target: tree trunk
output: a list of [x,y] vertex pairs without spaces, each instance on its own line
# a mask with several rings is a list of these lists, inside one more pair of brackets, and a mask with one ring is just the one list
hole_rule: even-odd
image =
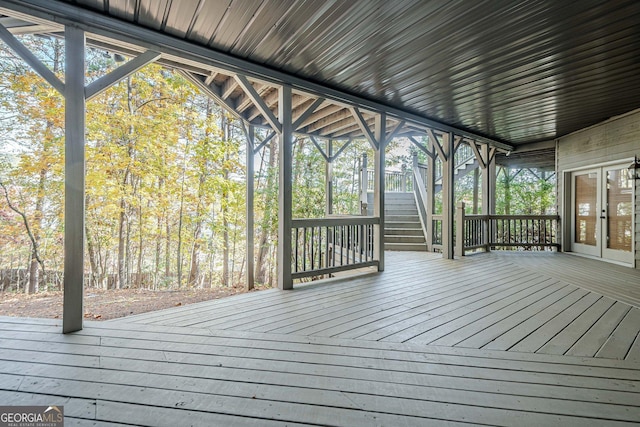
[[[256,262],[255,282],[264,284],[270,281],[269,266],[268,268],[267,257],[270,253],[269,248],[270,237],[272,232],[271,228],[272,204],[268,199],[264,201],[265,210],[260,231],[260,238],[258,244],[258,254]],[[267,173],[266,192],[267,198],[269,194],[276,186],[275,163],[277,151],[274,139],[269,142],[269,155]]]
[[201,229],[201,221],[198,221],[195,227],[194,234],[194,243],[192,248],[191,259],[191,264],[189,276],[188,281],[189,286],[195,287],[197,285],[199,273],[199,266],[198,257],[200,246],[199,242]]
[[[91,271],[90,278],[90,286],[94,287],[98,287],[99,267],[96,252],[91,234],[88,226],[85,226],[85,232],[87,244],[87,248],[89,257]],[[88,201],[88,195],[87,198]]]
[[[229,286],[229,220],[228,215],[229,193],[225,187],[222,192],[221,212],[223,224],[223,261],[222,284],[224,286]],[[222,116],[222,124],[225,131],[224,138],[225,136],[225,142],[229,137],[229,124],[225,122],[224,116]],[[229,172],[226,166],[223,169],[223,177],[226,182],[229,178]],[[224,156],[225,164],[228,162],[228,153],[225,152]]]
[[505,215],[510,215],[511,205],[511,198],[512,200],[510,184],[511,184],[511,176],[510,169],[505,167],[503,170],[504,171],[505,181],[504,189],[505,193]]
[[136,274],[137,274],[136,281],[137,287],[139,288],[143,286],[142,276],[143,270],[143,250],[144,246],[143,237],[143,223],[142,198],[141,193],[138,189],[138,204],[139,202],[138,211],[138,254]]
[[168,212],[165,219],[166,223],[166,227],[165,248],[165,279],[169,279],[171,274],[170,251],[170,240],[171,242],[170,227],[169,216]]
[[126,202],[123,196],[120,200],[120,209],[118,227],[118,245],[117,268],[117,280],[115,285],[117,289],[121,289],[126,282],[126,262],[125,255],[126,213],[125,214],[126,206]]
[[177,258],[176,262],[177,270],[177,281],[178,287],[182,287],[182,237],[183,219],[184,209],[185,187],[187,160],[188,149],[189,145],[188,139],[186,142],[184,155],[182,175],[181,190],[180,206],[179,213],[178,232],[177,249]]
[[[154,289],[157,289],[158,285],[160,271],[161,253],[161,246],[162,224],[162,216],[158,211],[157,215],[156,234],[155,263],[154,276]],[[158,194],[162,194],[162,189],[163,179],[159,177],[158,184]]]
[[32,245],[31,256],[29,266],[29,277],[27,285],[25,287],[27,294],[34,293],[38,292],[38,283],[39,279],[38,268],[38,262],[36,256],[36,248]]

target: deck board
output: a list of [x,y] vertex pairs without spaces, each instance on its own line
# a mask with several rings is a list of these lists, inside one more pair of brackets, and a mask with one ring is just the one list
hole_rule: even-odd
[[[0,318],[0,400],[4,404],[64,404],[68,426],[142,425],[157,426],[188,425],[263,426],[330,425],[342,426],[503,425],[632,425],[640,420],[640,309],[634,306],[634,284],[640,283],[640,274],[632,270],[616,276],[618,268],[561,254],[541,256],[539,269],[521,255],[485,254],[451,261],[428,254],[389,254],[385,273],[301,285],[292,291],[262,291],[105,322],[86,322],[84,331],[63,336],[59,319]],[[588,267],[599,272],[572,273]],[[585,276],[591,283],[582,287]]]
[[[305,342],[279,342],[271,334],[219,331],[226,336],[206,335],[204,331],[178,327],[186,334],[153,332],[158,326],[137,324],[87,322],[87,329],[71,337],[100,337],[100,345],[56,334],[46,341],[35,331],[13,331],[8,327],[0,329],[0,374],[21,378],[11,384],[13,396],[33,396],[32,401],[46,402],[47,396],[66,396],[71,399],[64,407],[79,404],[83,409],[95,402],[95,414],[77,409],[70,410],[78,424],[94,419],[100,422],[127,422],[144,425],[174,425],[181,416],[197,425],[281,425],[294,423],[316,425],[418,425],[431,424],[454,425],[465,423],[500,425],[544,425],[556,423],[564,425],[621,425],[637,420],[640,415],[637,389],[640,384],[639,366],[628,362],[562,357],[567,363],[552,362],[559,356],[531,355],[526,362],[507,352],[493,352],[489,358],[484,350],[467,349],[465,355],[439,354],[438,348],[397,343],[387,351],[378,348],[382,343],[324,338],[322,344]],[[253,338],[265,335],[263,342]]]
[[[182,326],[379,341],[406,342],[514,351],[559,354],[570,352],[586,356],[625,358],[635,354],[631,347],[640,329],[640,324],[627,322],[617,335],[612,338],[621,314],[631,312],[636,294],[640,297],[640,272],[620,266],[558,253],[527,254],[507,252],[474,255],[457,260],[445,260],[428,253],[404,254],[389,252],[387,270],[382,274],[335,280],[322,284],[303,285],[290,292],[268,292],[263,300],[255,293],[197,305],[193,310],[183,307],[178,310],[132,317],[127,321],[170,326]],[[615,310],[604,317],[615,322],[610,328],[607,322],[596,323],[613,305]],[[626,351],[604,350],[605,344],[611,349],[621,338]]]
[[634,342],[640,335],[637,330],[637,327],[640,322],[640,309],[632,308],[616,328],[599,351],[597,355],[604,358],[611,358],[624,359],[630,350]]

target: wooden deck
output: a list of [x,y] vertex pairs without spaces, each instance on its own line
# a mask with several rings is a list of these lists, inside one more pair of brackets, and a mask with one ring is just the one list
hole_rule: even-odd
[[301,287],[291,292],[268,291],[126,318],[120,322],[309,336],[524,352],[635,360],[640,362],[640,271],[605,263],[557,253],[503,253],[481,254],[454,261],[443,260],[439,255],[424,253],[389,252],[388,270],[382,274]]
[[[640,284],[640,272],[560,254],[541,254],[539,261],[516,254],[486,254],[449,262],[428,254],[390,253],[386,273],[302,286],[292,291],[264,291],[107,322],[87,322],[83,332],[62,336],[58,320],[0,318],[0,405],[26,404],[65,405],[66,425],[232,426],[311,425],[361,426],[488,425],[536,426],[545,425],[628,425],[640,422],[640,319],[634,292]],[[581,272],[589,266],[594,274],[570,274],[573,268]]]

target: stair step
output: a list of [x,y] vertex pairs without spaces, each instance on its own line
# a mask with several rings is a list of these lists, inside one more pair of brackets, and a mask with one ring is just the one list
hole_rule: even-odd
[[414,209],[385,209],[385,215],[391,215],[389,216],[398,215],[410,215],[417,216],[418,212],[416,208],[412,208]]
[[384,238],[385,243],[420,243],[427,244],[423,235],[414,236],[404,235],[385,235]]
[[385,235],[393,235],[397,236],[401,235],[406,236],[419,236],[423,237],[423,232],[421,228],[391,228],[385,227]]
[[420,222],[416,219],[416,221],[397,222],[385,221],[385,228],[388,229],[420,229],[420,231],[422,227]]
[[405,193],[399,192],[385,192],[385,198],[390,199],[399,199],[397,200],[405,199],[409,199],[414,200],[415,195],[411,192],[403,192]]
[[402,209],[407,209],[411,207],[415,207],[416,205],[416,201],[412,199],[413,200],[386,200],[384,201],[385,205],[384,209],[389,209],[389,208],[393,209],[395,207]]
[[418,215],[385,215],[385,223],[390,222],[419,222],[419,219]]
[[392,251],[426,251],[427,249],[426,242],[425,244],[403,243],[385,243],[385,250]]

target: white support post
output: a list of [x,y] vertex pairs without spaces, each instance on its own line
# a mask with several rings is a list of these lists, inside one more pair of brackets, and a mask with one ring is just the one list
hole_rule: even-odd
[[443,162],[442,211],[443,218],[442,233],[443,257],[446,259],[454,259],[454,236],[455,196],[454,174],[455,162],[454,160],[455,148],[454,136],[452,132],[444,134],[444,142],[443,152],[445,160]]
[[488,214],[494,215],[496,210],[496,160],[495,156],[496,150],[495,148],[489,148],[489,158],[487,162],[488,175],[489,185],[489,190],[488,194],[489,206]]
[[425,202],[426,219],[427,249],[429,251],[433,251],[433,220],[435,196],[435,156],[434,141],[430,138],[428,138],[428,152],[433,154],[427,157],[427,170],[425,186],[426,192],[427,194]]
[[461,257],[465,255],[464,244],[464,236],[465,214],[465,202],[460,202],[457,207],[456,212],[456,221],[457,225],[456,230],[456,237],[455,254],[457,257]]
[[255,127],[252,125],[248,125],[247,133],[246,137],[247,141],[246,154],[246,241],[246,256],[247,262],[246,285],[246,289],[250,290],[254,288],[254,268],[255,260],[254,256],[255,252],[254,235],[254,182],[255,178],[254,173],[254,161],[255,155],[254,151],[255,143]]
[[325,212],[326,216],[333,215],[333,142],[330,138],[326,143],[326,156],[327,156],[325,172],[325,179],[326,201],[326,207]]
[[482,215],[487,216],[487,218],[483,223],[483,230],[485,237],[485,251],[491,251],[490,243],[492,239],[492,235],[493,231],[491,227],[491,221],[488,216],[495,214],[495,197],[496,175],[496,167],[494,151],[488,145],[484,144],[481,149],[481,154],[482,160],[485,166],[482,170]]
[[360,177],[360,207],[361,215],[366,216],[368,215],[368,157],[366,153],[362,154]]
[[479,187],[480,168],[478,167],[474,169],[473,176],[473,198],[472,213],[478,215]]
[[279,120],[281,125],[279,135],[279,194],[278,227],[278,287],[282,290],[288,290],[293,289],[293,283],[291,267],[292,247],[291,229],[292,225],[292,140],[293,136],[292,115],[292,90],[290,86],[284,85],[279,90],[278,110]]
[[386,114],[382,113],[375,116],[375,134],[374,139],[378,142],[378,147],[375,153],[374,165],[375,169],[374,202],[374,216],[379,217],[379,224],[375,225],[374,230],[374,252],[378,261],[378,271],[384,271],[384,233],[385,173],[385,159],[386,137]]
[[65,29],[65,119],[65,221],[64,258],[63,334],[82,330],[83,324],[84,245],[85,217],[85,94],[84,90],[85,64],[85,36],[84,31],[68,25]]

